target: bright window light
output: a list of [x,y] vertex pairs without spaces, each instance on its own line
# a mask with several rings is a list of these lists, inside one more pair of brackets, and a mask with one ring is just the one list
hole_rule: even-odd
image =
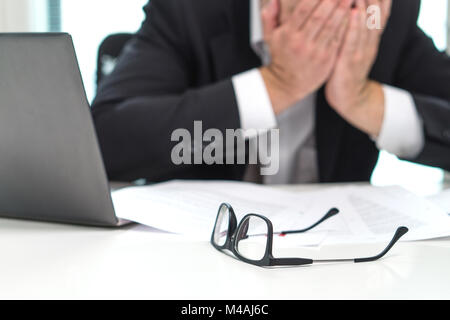
[[[439,187],[440,182],[444,180],[444,172],[439,169],[418,165],[400,160],[394,156],[386,152],[382,152],[376,169],[372,177],[372,184],[380,186],[391,185],[395,184],[400,185],[416,193],[425,195],[435,193]],[[435,0],[431,1],[422,1],[422,5],[419,20],[419,25],[434,41],[437,48],[442,51],[447,48],[448,14],[448,0]]]
[[104,38],[111,34],[117,33],[128,32],[133,33],[138,30],[144,18],[144,14],[142,9],[149,0],[103,0],[85,1],[61,0],[61,15],[62,31],[70,33],[72,35],[78,58],[87,96],[90,102],[94,98],[96,87],[96,66],[98,48]]

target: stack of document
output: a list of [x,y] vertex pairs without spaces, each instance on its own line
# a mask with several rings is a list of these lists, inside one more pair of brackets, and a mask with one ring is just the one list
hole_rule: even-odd
[[238,219],[249,213],[264,215],[272,221],[275,232],[300,229],[308,227],[319,220],[332,208],[337,207],[341,212],[336,216],[331,218],[315,229],[304,234],[293,237],[299,246],[318,246],[324,243],[373,242],[390,239],[398,227],[405,226],[411,230],[403,239],[409,241],[446,237],[450,236],[450,218],[445,210],[429,200],[417,196],[399,187],[380,187],[363,186],[337,187],[308,192],[294,192],[281,190],[270,187],[238,182],[173,181],[150,186],[126,188],[113,192],[113,200],[117,216],[121,218],[168,232],[208,241],[212,233],[219,206],[223,203],[229,203],[233,207]]

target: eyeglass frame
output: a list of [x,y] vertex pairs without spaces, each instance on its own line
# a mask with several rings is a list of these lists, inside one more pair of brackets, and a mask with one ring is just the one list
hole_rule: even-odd
[[[237,259],[246,263],[260,267],[293,266],[297,266],[310,265],[318,263],[347,262],[362,263],[375,261],[384,257],[400,239],[409,231],[408,228],[403,226],[398,228],[388,246],[379,254],[372,257],[348,259],[335,259],[315,260],[307,258],[275,258],[273,255],[273,224],[267,217],[253,213],[245,215],[238,224],[236,215],[232,206],[227,203],[222,203],[219,208],[210,242],[218,251],[223,252],[225,250],[232,252]],[[267,239],[264,257],[260,260],[252,260],[245,257],[240,254],[237,248],[239,241],[236,240],[238,233],[252,216],[263,220],[267,225]],[[218,245],[215,240],[216,232],[222,209],[224,206],[228,209],[229,215],[228,227],[226,240],[223,245]],[[303,230],[281,232],[280,234],[301,233],[308,231],[338,213],[330,215],[331,209],[328,214],[312,227],[307,228]]]

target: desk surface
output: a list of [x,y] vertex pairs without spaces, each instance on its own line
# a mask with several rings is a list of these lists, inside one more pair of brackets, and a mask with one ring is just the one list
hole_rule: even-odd
[[206,242],[194,242],[176,237],[154,232],[147,228],[136,225],[114,230],[0,219],[0,299],[450,299],[450,239],[409,243],[401,243],[383,260],[366,264],[335,264],[279,269],[263,269],[242,263],[216,251]]

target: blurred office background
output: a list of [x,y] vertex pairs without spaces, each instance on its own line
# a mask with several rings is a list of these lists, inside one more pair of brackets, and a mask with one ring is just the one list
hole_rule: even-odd
[[[85,1],[63,0],[0,0],[0,32],[57,32],[61,31],[70,33],[73,37],[88,99],[92,100],[95,94],[96,86],[96,64],[98,47],[104,38],[110,34],[137,31],[144,17],[142,9],[148,0],[101,0]],[[400,184],[410,190],[425,194],[433,191],[439,183],[445,179],[450,179],[449,175],[438,169],[421,166],[398,160],[395,156],[383,152],[371,182],[376,185],[383,185]],[[422,0],[422,5],[419,23],[423,30],[432,37],[437,47],[441,50],[450,50],[450,0]]]

